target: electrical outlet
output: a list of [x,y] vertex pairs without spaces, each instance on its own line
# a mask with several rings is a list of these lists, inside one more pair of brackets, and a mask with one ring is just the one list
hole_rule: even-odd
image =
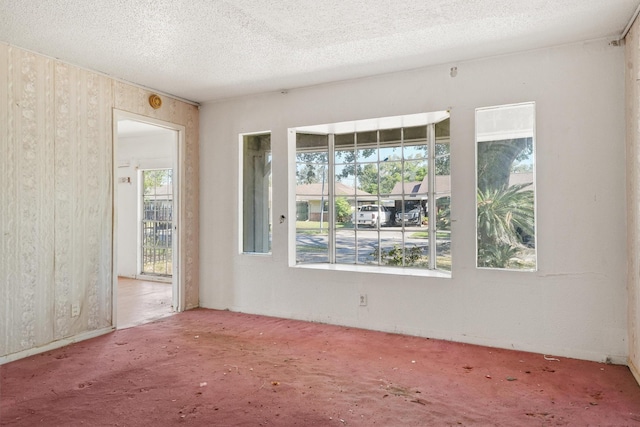
[[367,306],[367,295],[365,294],[360,294],[359,303],[360,306]]
[[71,309],[71,317],[78,317],[80,313],[80,309],[79,304],[72,304]]

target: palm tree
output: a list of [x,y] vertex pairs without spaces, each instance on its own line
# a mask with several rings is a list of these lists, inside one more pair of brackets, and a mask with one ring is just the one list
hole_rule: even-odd
[[490,188],[483,191],[478,189],[477,199],[478,265],[484,267],[504,268],[508,266],[511,259],[518,255],[525,246],[523,242],[523,236],[534,236],[534,190],[524,190],[531,183],[513,185],[506,188]]

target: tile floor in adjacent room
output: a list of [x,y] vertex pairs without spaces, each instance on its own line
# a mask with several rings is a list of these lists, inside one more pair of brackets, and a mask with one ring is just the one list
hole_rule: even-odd
[[120,277],[118,278],[117,307],[117,328],[121,329],[146,323],[173,314],[172,301],[172,284],[169,282],[150,280],[143,280]]

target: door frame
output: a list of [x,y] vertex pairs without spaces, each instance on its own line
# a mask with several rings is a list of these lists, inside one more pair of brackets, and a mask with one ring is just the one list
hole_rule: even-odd
[[118,147],[118,121],[123,120],[132,120],[176,131],[177,135],[173,156],[173,165],[174,216],[173,220],[174,238],[172,243],[173,257],[172,292],[172,302],[175,312],[185,311],[185,292],[184,288],[185,280],[184,275],[185,255],[183,250],[185,237],[181,230],[185,211],[185,199],[182,195],[185,190],[185,169],[182,165],[185,157],[185,126],[113,108],[113,140],[112,153],[113,173],[112,210],[113,215],[112,230],[112,274],[113,278],[112,291],[112,327],[117,328],[117,301],[118,261],[117,254],[118,244],[117,240],[118,220],[118,187],[117,183],[118,177],[117,151]]

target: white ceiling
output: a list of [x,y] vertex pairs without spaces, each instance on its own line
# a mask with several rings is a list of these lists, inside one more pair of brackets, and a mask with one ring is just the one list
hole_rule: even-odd
[[640,0],[152,0],[0,0],[0,41],[50,56],[137,84],[193,101],[201,102],[238,96],[294,88],[494,55],[607,37],[617,39],[632,18]]

